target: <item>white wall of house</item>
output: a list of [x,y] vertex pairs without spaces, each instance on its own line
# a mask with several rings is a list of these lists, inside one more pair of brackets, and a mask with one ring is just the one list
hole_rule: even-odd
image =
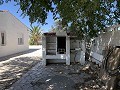
[[[14,16],[12,14],[7,11],[0,11],[0,57],[16,53],[24,51],[29,49],[28,38],[29,38],[28,33],[28,28]],[[1,33],[4,32],[5,34],[5,44],[3,45],[1,44],[2,40]],[[19,40],[18,42],[18,38],[22,38],[23,41],[21,41]],[[20,44],[22,45],[19,45]]]

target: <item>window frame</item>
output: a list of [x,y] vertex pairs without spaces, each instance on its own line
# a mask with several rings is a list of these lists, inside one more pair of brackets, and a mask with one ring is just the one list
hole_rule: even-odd
[[17,34],[20,35],[20,37],[18,36],[17,42],[18,40],[18,45],[24,45],[24,38],[22,33]]
[[[6,46],[6,32],[4,31],[0,31],[0,45],[2,46]],[[2,39],[2,32],[4,36],[4,42]]]

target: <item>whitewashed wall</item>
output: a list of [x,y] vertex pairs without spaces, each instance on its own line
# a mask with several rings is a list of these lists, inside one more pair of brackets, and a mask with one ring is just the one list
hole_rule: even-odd
[[110,45],[115,46],[120,46],[120,31],[116,31],[118,30],[114,31],[113,31],[101,34],[100,36],[95,39],[95,43],[93,47],[92,48],[93,51],[98,53],[101,54],[102,54],[102,50],[106,49],[105,48],[105,46],[112,46]]
[[106,46],[120,46],[120,30],[118,30],[119,24],[118,26],[113,28],[109,28],[109,29],[113,30],[105,33],[103,33],[97,37],[96,37],[94,42],[92,46],[91,56],[93,56],[94,57],[93,61],[97,61],[95,62],[100,63],[96,60],[102,61],[103,59],[104,54],[103,51],[104,51]]
[[[80,62],[80,57],[81,53],[80,52],[82,51],[78,50],[74,50],[80,48],[81,48],[81,44],[80,40],[72,39],[70,41],[70,47],[71,51],[70,56],[70,61],[72,62],[76,61],[74,62]],[[76,56],[75,57],[75,55],[76,55]]]
[[[16,53],[24,51],[29,49],[28,38],[29,38],[28,33],[28,28],[15,17],[10,13],[6,11],[7,12],[0,12],[0,32],[5,32],[6,36],[6,44],[5,46],[1,46],[0,44],[0,57]],[[22,45],[18,45],[18,34],[22,34],[21,33],[23,34],[24,42],[24,44]],[[1,36],[0,38],[0,43],[1,41]]]

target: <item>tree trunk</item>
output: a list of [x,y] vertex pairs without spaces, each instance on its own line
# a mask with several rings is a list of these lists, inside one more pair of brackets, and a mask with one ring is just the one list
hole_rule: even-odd
[[106,86],[102,89],[109,90],[115,90],[115,86],[116,82],[115,84],[116,80],[116,76],[115,75],[111,75],[111,72],[115,70],[119,65],[120,63],[120,59],[119,61],[120,57],[120,48],[117,48],[113,49],[114,50],[110,53],[112,54],[107,57],[109,58],[106,58],[101,68],[100,73],[101,80],[104,81],[105,85]]

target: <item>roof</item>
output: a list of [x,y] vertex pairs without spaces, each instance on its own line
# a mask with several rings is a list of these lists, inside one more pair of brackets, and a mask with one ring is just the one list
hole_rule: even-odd
[[[56,32],[46,32],[48,33],[43,33],[43,35],[48,36],[57,36]],[[65,34],[69,35],[68,36],[72,37],[76,37],[76,35],[74,33],[70,32]]]
[[0,12],[8,12],[8,10],[0,10]]
[[56,33],[54,32],[46,32],[48,33],[43,33],[44,35],[51,36],[56,36]]

